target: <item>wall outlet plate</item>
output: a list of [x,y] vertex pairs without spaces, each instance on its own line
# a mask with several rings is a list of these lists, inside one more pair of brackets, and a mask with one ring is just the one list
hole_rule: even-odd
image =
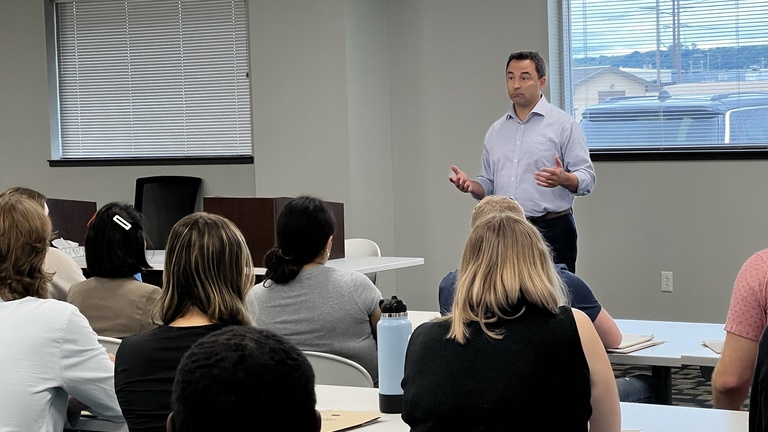
[[673,292],[673,272],[669,271],[661,271],[661,292]]

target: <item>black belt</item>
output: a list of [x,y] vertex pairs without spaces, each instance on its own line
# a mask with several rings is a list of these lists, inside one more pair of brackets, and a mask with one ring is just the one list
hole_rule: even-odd
[[527,220],[534,224],[536,224],[548,220],[567,215],[572,213],[572,207],[562,211],[556,212],[548,212],[540,216],[528,217]]

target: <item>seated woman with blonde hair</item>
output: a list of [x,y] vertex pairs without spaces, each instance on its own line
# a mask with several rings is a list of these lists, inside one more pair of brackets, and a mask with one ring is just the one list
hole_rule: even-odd
[[205,336],[230,325],[250,325],[245,305],[245,295],[254,283],[253,265],[248,247],[240,230],[230,221],[220,216],[206,213],[194,213],[181,219],[172,228],[167,241],[163,278],[163,289],[155,307],[161,325],[147,332],[124,338],[116,355],[115,370],[115,389],[121,407],[131,432],[144,431],[165,432],[166,420],[171,410],[171,395],[175,374],[182,357],[195,342]]
[[505,212],[488,215],[474,224],[468,237],[460,264],[458,282],[451,315],[417,327],[409,341],[402,384],[404,392],[403,420],[410,425],[413,432],[450,430],[530,430],[618,432],[620,428],[620,407],[614,376],[603,345],[589,318],[583,313],[567,306],[566,292],[556,271],[547,246],[538,230],[522,217]]

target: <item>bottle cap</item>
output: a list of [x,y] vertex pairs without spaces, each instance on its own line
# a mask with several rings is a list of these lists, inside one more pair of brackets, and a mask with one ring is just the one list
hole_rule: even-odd
[[407,307],[402,300],[397,298],[397,296],[392,296],[391,299],[381,299],[379,303],[380,309],[382,313],[403,313],[407,312]]

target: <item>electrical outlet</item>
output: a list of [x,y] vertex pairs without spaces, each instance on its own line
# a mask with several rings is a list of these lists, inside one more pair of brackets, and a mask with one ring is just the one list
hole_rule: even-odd
[[661,271],[661,292],[673,292],[673,272],[669,271]]

